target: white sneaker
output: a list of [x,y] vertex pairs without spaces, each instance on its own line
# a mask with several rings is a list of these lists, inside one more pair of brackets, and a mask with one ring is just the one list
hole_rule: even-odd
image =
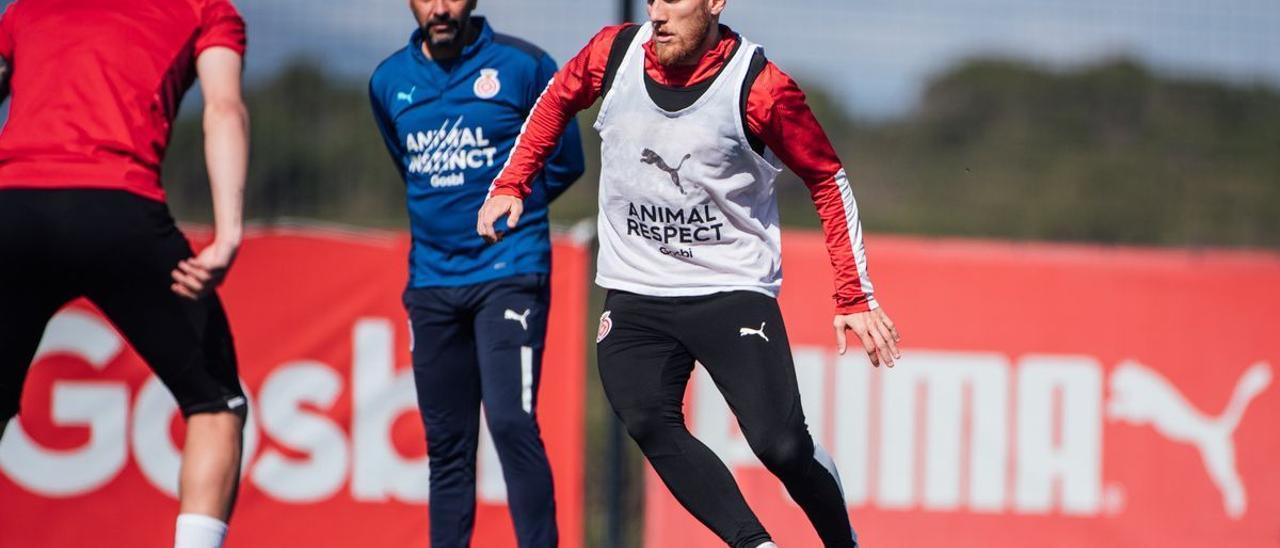
[[758,545],[757,544],[757,548],[778,548],[778,546],[773,542],[765,542],[765,543]]

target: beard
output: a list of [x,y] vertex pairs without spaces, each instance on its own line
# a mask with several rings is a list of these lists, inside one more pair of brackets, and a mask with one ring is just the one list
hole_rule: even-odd
[[663,28],[663,32],[671,32],[675,37],[671,42],[665,43],[654,41],[654,52],[660,65],[668,66],[697,63],[695,56],[707,36],[714,21],[710,13],[703,11],[699,11],[689,22],[685,24],[685,28],[672,28],[669,24]]
[[[463,24],[463,20],[452,18],[446,15],[441,17],[434,17],[426,22],[422,27],[422,33],[429,45],[433,47],[452,47],[462,36]],[[442,30],[433,30],[433,27],[442,24],[448,26],[448,29]]]

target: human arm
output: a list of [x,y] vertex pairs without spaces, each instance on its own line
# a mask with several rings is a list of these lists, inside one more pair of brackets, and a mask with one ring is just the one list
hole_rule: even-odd
[[386,107],[386,101],[379,80],[379,76],[376,72],[369,83],[369,94],[372,113],[376,125],[389,155],[393,163],[403,179],[405,175],[405,168],[400,141],[396,135],[394,121],[391,117]]
[[215,232],[214,240],[194,257],[180,262],[173,272],[173,292],[187,298],[196,299],[214,290],[224,279],[238,251],[243,233],[243,198],[249,156],[248,113],[241,96],[241,79],[242,59],[239,53],[227,47],[212,47],[203,51],[197,59],[197,69],[204,101],[203,119],[206,162],[213,204]]
[[514,229],[523,210],[523,199],[529,195],[533,179],[552,156],[574,115],[592,105],[600,97],[610,49],[619,32],[626,26],[606,27],[599,33],[552,78],[536,102],[506,164],[491,186],[488,198],[477,215],[477,233],[490,242],[497,241],[500,237],[493,224],[504,215],[508,215],[507,226]]
[[[544,175],[546,201],[549,203],[553,201],[579,179],[585,171],[585,160],[583,152],[581,132],[576,121],[571,119],[567,124],[558,144],[547,161],[543,171]],[[542,87],[541,83],[551,81],[557,70],[556,64],[549,56],[543,55],[539,60],[536,79],[540,92]],[[536,94],[531,100],[531,105],[537,101]]]
[[853,331],[874,365],[882,363],[892,366],[895,358],[900,357],[897,347],[900,337],[893,322],[876,301],[869,275],[858,209],[848,177],[828,137],[807,104],[804,94],[793,80],[770,62],[753,85],[748,100],[747,122],[750,130],[803,180],[818,211],[835,277],[835,313],[833,322],[838,350],[843,354],[846,349],[846,331]]

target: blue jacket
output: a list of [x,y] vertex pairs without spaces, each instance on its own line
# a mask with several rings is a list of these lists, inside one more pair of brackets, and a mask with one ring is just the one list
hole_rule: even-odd
[[488,245],[476,233],[476,217],[491,184],[504,165],[530,111],[558,67],[544,51],[522,40],[493,32],[484,17],[474,17],[471,22],[480,26],[479,37],[454,61],[435,63],[421,52],[421,31],[414,31],[407,46],[383,61],[371,76],[369,91],[374,115],[386,145],[404,181],[413,242],[410,258],[410,287],[457,286],[480,283],[509,276],[550,272],[550,247],[547,205],[584,173],[584,161],[578,124],[571,122],[559,146],[536,181],[518,226],[496,244]]

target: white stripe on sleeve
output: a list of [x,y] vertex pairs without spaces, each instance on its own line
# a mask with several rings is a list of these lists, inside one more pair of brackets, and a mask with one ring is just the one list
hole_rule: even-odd
[[868,273],[865,251],[859,217],[857,204],[845,170],[843,168],[833,177],[839,189],[842,203],[844,208],[846,224],[862,292],[866,295],[871,309],[877,309],[879,304],[875,301],[873,286]]

